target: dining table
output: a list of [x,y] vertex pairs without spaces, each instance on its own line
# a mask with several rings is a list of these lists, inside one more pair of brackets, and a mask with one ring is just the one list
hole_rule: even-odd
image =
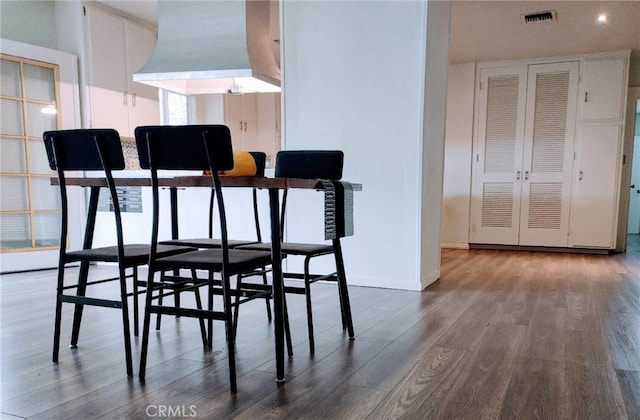
[[[246,176],[220,176],[222,188],[255,188],[268,190],[269,197],[272,268],[272,274],[276,371],[276,382],[285,383],[284,289],[281,246],[282,242],[281,234],[280,191],[290,189],[305,189],[325,192],[325,237],[330,239],[329,235],[348,236],[352,234],[353,212],[352,191],[362,191],[362,185],[341,181],[331,181],[315,179],[281,178]],[[171,230],[172,239],[179,238],[178,221],[178,189],[189,187],[212,187],[211,176],[193,176],[159,177],[159,186],[169,189],[170,196]],[[99,177],[67,177],[66,184],[90,189],[83,248],[86,249],[92,246],[99,195],[99,190],[107,186],[107,179]],[[151,179],[144,177],[119,177],[114,179],[116,187],[151,187]],[[340,217],[336,217],[334,209],[328,209],[337,197],[343,212]],[[51,185],[58,185],[58,177],[51,177]]]

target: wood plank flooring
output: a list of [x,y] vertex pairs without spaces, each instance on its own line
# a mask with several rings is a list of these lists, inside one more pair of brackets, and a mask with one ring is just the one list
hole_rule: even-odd
[[[229,394],[228,371],[222,324],[217,325],[213,351],[203,351],[196,320],[165,317],[161,331],[151,333],[146,381],[126,377],[119,312],[113,309],[86,308],[78,349],[69,349],[72,309],[68,304],[63,313],[63,334],[59,364],[51,363],[55,271],[0,275],[0,419],[45,419],[228,418],[381,419],[385,418],[480,419],[640,419],[640,236],[630,236],[628,253],[607,256],[485,250],[442,250],[442,278],[423,292],[350,287],[356,338],[350,342],[341,328],[336,286],[322,283],[314,287],[315,356],[309,356],[303,296],[289,296],[295,356],[286,361],[287,384],[276,385],[272,326],[268,324],[262,301],[242,306],[237,342],[238,394]],[[140,339],[134,338],[134,365],[137,369]],[[118,293],[112,285],[103,285],[101,294]],[[96,277],[114,269],[102,266],[95,270]]]

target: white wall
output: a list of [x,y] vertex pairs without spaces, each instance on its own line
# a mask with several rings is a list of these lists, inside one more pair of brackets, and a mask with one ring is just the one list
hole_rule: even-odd
[[52,49],[56,49],[57,45],[56,40],[56,28],[55,11],[56,3],[52,1],[32,1],[4,0],[0,2],[0,36],[4,38],[40,46]]
[[471,179],[471,162],[472,156],[474,93],[475,64],[450,65],[448,76],[447,112],[446,125],[446,143],[445,147],[442,219],[442,228],[441,239],[443,247],[463,248],[468,247],[469,217]]
[[423,289],[440,278],[440,245],[444,152],[447,91],[447,80],[450,20],[451,7],[449,2],[428,1],[427,35],[424,84],[422,164],[421,205],[421,244],[419,258],[421,268],[420,273],[421,286]]
[[[336,1],[332,2],[285,2],[282,7],[284,64],[284,141],[286,149],[342,149],[345,153],[344,180],[363,183],[363,191],[355,193],[354,201],[355,235],[344,239],[343,243],[348,281],[352,284],[420,290],[421,286],[421,253],[422,159],[426,25],[427,13],[426,2],[365,2]],[[290,240],[321,240],[322,217],[321,194],[299,191],[295,194],[305,196],[294,201],[292,191],[287,226]],[[439,234],[430,239],[439,244]]]

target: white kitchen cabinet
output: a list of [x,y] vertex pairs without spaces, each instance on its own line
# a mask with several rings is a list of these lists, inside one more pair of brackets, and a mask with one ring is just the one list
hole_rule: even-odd
[[627,85],[626,76],[627,61],[625,57],[610,58],[600,57],[583,61],[582,82],[582,121],[618,121],[622,120],[624,113],[625,94]]
[[567,62],[481,68],[479,73],[476,157],[474,164],[474,179],[472,190],[471,242],[514,245],[553,246],[567,246],[576,102],[578,79],[578,61]]
[[267,156],[267,168],[274,163],[275,155],[280,148],[280,93],[253,93],[251,94],[224,94],[224,116],[225,124],[230,128],[234,150],[263,151]]
[[518,61],[513,63],[483,63],[478,66],[477,77],[470,234],[470,243],[538,246],[612,249],[615,245],[622,159],[622,147],[629,52],[616,52],[577,57]]
[[614,247],[614,235],[616,228],[615,222],[617,211],[616,199],[618,190],[619,169],[618,162],[621,146],[622,132],[620,124],[611,123],[607,124],[583,124],[581,128],[580,139],[577,149],[576,176],[574,180],[572,199],[570,235],[570,247],[593,247],[610,248]]
[[149,59],[155,47],[156,37],[153,31],[128,19],[111,13],[99,7],[85,6],[84,10],[86,30],[87,72],[89,106],[90,110],[90,126],[96,128],[114,128],[123,136],[132,136],[136,126],[147,124],[160,124],[160,114],[157,88],[134,82],[131,77]]
[[629,54],[625,52],[600,55],[583,59],[582,74],[582,83],[579,104],[581,118],[578,125],[579,134],[576,141],[576,159],[573,181],[569,245],[573,247],[601,248],[610,249],[615,248],[619,208],[625,108],[628,73]]

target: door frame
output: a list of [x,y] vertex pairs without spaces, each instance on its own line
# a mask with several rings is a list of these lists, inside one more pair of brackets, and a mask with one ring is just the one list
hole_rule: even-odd
[[616,246],[615,252],[625,252],[627,243],[628,214],[629,210],[631,173],[633,154],[634,138],[636,106],[637,101],[640,100],[640,86],[628,87],[627,98],[623,152],[624,160],[622,170],[620,188],[620,200]]
[[[80,110],[77,57],[68,53],[2,38],[0,42],[0,51],[5,54],[59,65],[59,95],[61,112],[59,129],[67,129],[80,128]],[[59,250],[55,249],[26,251],[8,251],[0,253],[0,272],[24,271],[57,267]],[[80,188],[75,191],[69,191],[69,219],[80,221],[85,210],[84,200]],[[80,223],[69,223],[69,247],[77,249],[82,247],[82,234],[84,226]]]

